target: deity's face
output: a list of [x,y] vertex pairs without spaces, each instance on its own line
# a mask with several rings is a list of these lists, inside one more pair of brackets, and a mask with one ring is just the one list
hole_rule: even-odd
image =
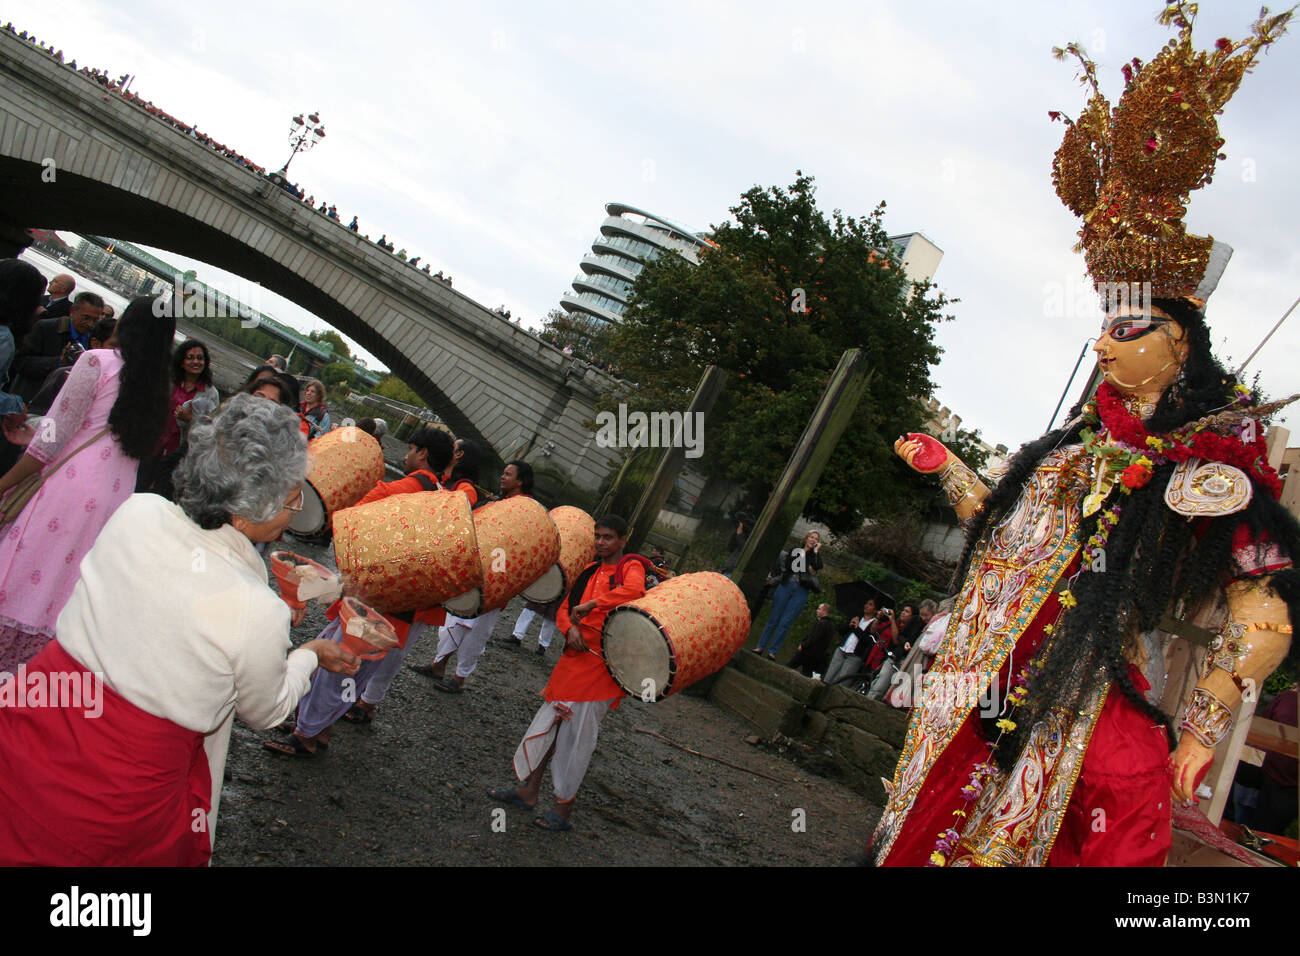
[[1107,317],[1100,337],[1094,347],[1099,357],[1099,363],[1106,378],[1121,394],[1150,396],[1162,394],[1178,377],[1189,350],[1186,333],[1182,326],[1163,310],[1154,306],[1144,309],[1123,305]]

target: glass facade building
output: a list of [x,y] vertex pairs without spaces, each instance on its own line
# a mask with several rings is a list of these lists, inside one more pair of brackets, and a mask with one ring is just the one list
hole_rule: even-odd
[[648,212],[622,203],[607,203],[605,209],[608,214],[591,246],[591,254],[583,257],[579,265],[581,271],[572,281],[573,292],[564,294],[560,302],[561,308],[577,317],[592,317],[607,322],[617,322],[626,311],[631,285],[646,263],[655,260],[667,250],[675,251],[691,262],[698,264],[701,251],[712,243],[704,234],[694,232]]

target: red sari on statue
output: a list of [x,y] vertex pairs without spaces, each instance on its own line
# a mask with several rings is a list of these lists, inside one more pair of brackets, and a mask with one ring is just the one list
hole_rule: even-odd
[[[944,860],[947,865],[1161,865],[1172,841],[1166,732],[1119,694],[1095,693],[1075,712],[1054,711],[1036,727],[1012,774],[994,770],[973,802],[963,792],[977,766],[990,759],[990,747],[979,720],[979,699],[1001,701],[1013,678],[1040,648],[1061,607],[1057,586],[1078,568],[1082,502],[1089,489],[1092,464],[1079,445],[1052,451],[1028,480],[1016,506],[987,534],[975,551],[942,648],[925,678],[922,703],[913,710],[894,780],[888,784],[886,806],[872,840],[880,865],[920,866],[931,862],[939,838],[951,828],[960,838]],[[1136,687],[1146,691],[1148,684],[1136,668],[1130,668]]]

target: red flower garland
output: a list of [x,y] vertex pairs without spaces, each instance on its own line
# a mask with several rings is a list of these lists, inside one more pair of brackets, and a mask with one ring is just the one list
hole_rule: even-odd
[[[1281,497],[1282,485],[1276,472],[1267,462],[1267,449],[1262,437],[1258,434],[1250,445],[1235,436],[1226,436],[1207,431],[1193,433],[1190,439],[1178,432],[1167,435],[1159,435],[1149,432],[1140,420],[1125,408],[1118,393],[1109,382],[1102,382],[1096,393],[1098,411],[1101,421],[1112,437],[1152,457],[1174,462],[1195,458],[1227,464],[1239,468],[1264,487],[1277,499]],[[1148,438],[1158,439],[1163,447],[1157,448],[1148,443]]]

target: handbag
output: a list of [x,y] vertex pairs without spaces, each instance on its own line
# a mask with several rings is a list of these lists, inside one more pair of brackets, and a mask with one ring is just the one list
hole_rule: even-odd
[[0,527],[4,527],[15,520],[45,482],[46,478],[56,472],[73,457],[94,443],[109,431],[109,426],[106,426],[69,454],[65,456],[52,467],[47,467],[17,483],[9,495],[0,506]]
[[820,593],[821,589],[819,578],[816,574],[808,571],[803,571],[798,573],[798,581],[801,586],[815,593]]

